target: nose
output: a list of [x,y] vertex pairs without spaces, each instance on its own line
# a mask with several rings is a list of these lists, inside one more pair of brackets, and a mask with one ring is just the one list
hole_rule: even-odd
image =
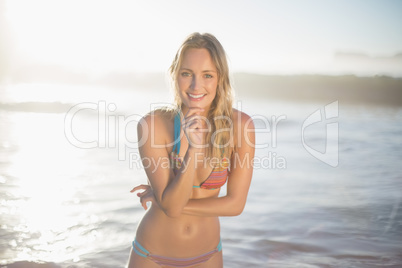
[[191,84],[191,88],[193,91],[197,91],[201,89],[202,89],[202,79],[194,75],[192,78]]

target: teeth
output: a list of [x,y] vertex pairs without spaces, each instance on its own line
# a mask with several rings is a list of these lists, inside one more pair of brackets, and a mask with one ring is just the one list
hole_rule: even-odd
[[189,94],[190,97],[195,98],[200,98],[204,96],[204,94],[197,95]]

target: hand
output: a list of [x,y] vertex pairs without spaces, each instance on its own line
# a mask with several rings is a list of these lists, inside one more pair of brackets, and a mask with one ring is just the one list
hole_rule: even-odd
[[188,110],[182,121],[182,127],[189,144],[189,147],[198,148],[202,148],[204,142],[204,138],[206,130],[205,131],[206,118],[200,115],[204,110],[203,108],[193,107]]
[[149,207],[147,207],[147,202],[151,202],[153,206],[153,204],[157,204],[153,191],[150,185],[146,185],[144,184],[134,187],[130,192],[132,193],[139,190],[145,190],[136,194],[140,198],[140,202],[142,206],[145,210]]

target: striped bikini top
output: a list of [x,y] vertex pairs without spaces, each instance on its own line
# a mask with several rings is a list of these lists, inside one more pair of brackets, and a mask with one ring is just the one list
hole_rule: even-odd
[[[193,188],[198,188],[212,190],[221,188],[226,182],[229,174],[229,160],[225,157],[220,160],[215,166],[206,180],[205,180],[199,185],[193,185]],[[180,141],[181,123],[180,114],[178,113],[174,119],[174,144],[171,156],[172,167],[180,168],[183,160],[179,157],[180,147]]]

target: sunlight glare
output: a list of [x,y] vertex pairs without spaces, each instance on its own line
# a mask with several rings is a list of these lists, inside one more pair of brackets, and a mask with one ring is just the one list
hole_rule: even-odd
[[[26,61],[26,57],[32,62],[40,62],[46,64],[61,64],[72,67],[76,70],[95,72],[104,71],[105,68],[115,68],[120,69],[132,64],[132,59],[126,60],[128,51],[134,51],[138,43],[133,34],[128,34],[130,27],[132,31],[140,14],[133,14],[136,3],[132,1],[103,2],[99,1],[58,1],[46,0],[34,1],[15,0],[7,2],[6,16],[13,32],[19,52],[23,53],[19,60]],[[106,49],[109,53],[104,53]]]
[[79,255],[89,248],[82,245],[90,245],[100,234],[96,230],[101,219],[95,215],[86,214],[87,208],[81,202],[80,195],[77,195],[85,182],[75,180],[85,169],[80,159],[85,156],[85,152],[69,145],[65,142],[62,130],[58,125],[62,126],[62,115],[48,114],[33,114],[22,113],[14,115],[13,121],[17,122],[13,128],[14,138],[18,140],[20,149],[12,155],[12,163],[8,170],[8,174],[14,178],[18,178],[17,187],[11,190],[10,194],[16,197],[16,201],[10,202],[8,214],[19,215],[20,221],[13,229],[19,232],[19,236],[10,242],[10,247],[17,251],[17,260],[48,261],[58,262],[68,260],[79,260]]

